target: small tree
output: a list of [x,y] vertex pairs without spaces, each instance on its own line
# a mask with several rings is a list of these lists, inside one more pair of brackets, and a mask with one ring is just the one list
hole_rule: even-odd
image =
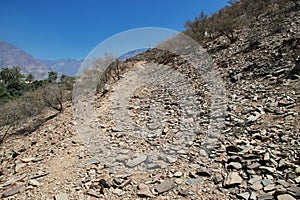
[[67,90],[71,91],[73,90],[73,86],[76,80],[76,77],[68,76],[63,74],[60,79],[60,84],[64,86],[63,87]]
[[231,43],[235,42],[237,38],[234,31],[238,29],[239,28],[241,24],[240,22],[239,15],[235,10],[230,7],[227,7],[223,9],[219,11],[219,12],[215,17],[214,25],[216,31],[225,36],[229,39]]
[[24,78],[24,76],[21,72],[21,71],[20,67],[16,66],[9,68],[7,67],[2,69],[2,71],[0,73],[0,78],[4,83],[19,82]]
[[48,72],[48,80],[47,78],[48,82],[53,83],[55,83],[58,77],[58,76],[57,72],[51,71],[52,72]]
[[79,86],[78,87],[82,88],[82,94],[86,94],[90,92],[89,90],[91,85],[96,85],[96,92],[100,92],[108,81],[118,79],[120,78],[119,62],[117,61],[116,60],[116,56],[115,56],[111,53],[105,53],[104,57],[103,58],[99,58],[93,62],[92,67],[88,68],[84,70],[82,76],[78,77],[81,83],[77,85]]
[[0,105],[5,103],[12,99],[12,97],[9,92],[10,91],[7,91],[6,85],[4,83],[0,82]]
[[34,77],[33,74],[29,74],[27,75],[25,80],[30,83],[32,83],[34,81]]
[[2,87],[5,87],[6,89],[6,90],[12,98],[16,98],[19,97],[25,93],[29,89],[29,85],[25,83],[23,79],[24,77],[24,76],[21,72],[20,68],[16,66],[14,67],[8,68],[8,67],[3,69],[0,73],[0,79],[2,82]]
[[205,11],[201,11],[200,15],[194,19],[195,20],[191,22],[189,19],[184,25],[190,33],[192,37],[198,41],[201,41],[205,35],[205,22],[207,21],[208,17],[204,12]]

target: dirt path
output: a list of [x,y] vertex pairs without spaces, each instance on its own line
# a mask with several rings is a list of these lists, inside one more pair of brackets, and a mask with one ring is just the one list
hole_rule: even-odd
[[[224,106],[218,99],[210,99],[215,91],[209,90],[209,86],[204,77],[196,76],[193,68],[186,66],[168,66],[151,63],[139,63],[122,76],[119,82],[112,84],[109,92],[103,97],[86,97],[78,107],[67,105],[64,113],[49,121],[32,134],[13,136],[1,146],[2,172],[0,179],[0,189],[3,199],[54,199],[58,200],[73,199],[225,199],[256,199],[262,195],[273,197],[283,194],[296,197],[299,193],[299,166],[297,162],[299,150],[299,127],[296,122],[299,118],[295,99],[299,97],[297,82],[291,82],[278,88],[269,88],[267,83],[251,83],[249,87],[243,86],[233,89],[228,86],[226,97],[228,112],[224,117],[213,107]],[[269,102],[262,99],[271,93],[283,99],[275,109],[283,110],[283,115],[263,109]],[[222,116],[225,121],[226,127],[220,133],[215,130]],[[258,87],[256,100],[247,94]],[[267,122],[276,118],[276,126]],[[81,112],[74,115],[74,108]],[[243,129],[243,124],[248,126]]]

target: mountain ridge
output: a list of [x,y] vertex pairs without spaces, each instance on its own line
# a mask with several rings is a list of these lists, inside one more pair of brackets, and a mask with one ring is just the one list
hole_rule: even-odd
[[32,74],[34,75],[35,79],[43,79],[47,78],[48,74],[48,72],[52,70],[46,65],[35,58],[27,52],[7,42],[0,40],[0,69],[2,69],[6,67],[18,66],[22,69],[21,70],[25,75]]
[[83,61],[82,59],[63,58],[61,59],[54,60],[50,59],[41,59],[39,60],[48,66],[53,70],[59,73],[64,74],[68,76],[76,76],[77,73]]

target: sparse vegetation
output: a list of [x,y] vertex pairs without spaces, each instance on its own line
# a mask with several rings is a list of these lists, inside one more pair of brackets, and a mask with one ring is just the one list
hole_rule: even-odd
[[[39,115],[47,109],[53,109],[60,113],[64,110],[63,103],[71,99],[72,86],[75,79],[74,77],[63,76],[60,82],[56,82],[57,78],[57,72],[49,72],[48,80],[33,81],[34,76],[29,74],[26,78],[20,71],[20,67],[13,67],[11,68],[4,68],[0,73],[0,113],[1,111],[0,120],[0,131],[1,129],[0,143],[2,143],[11,130],[16,130],[16,126],[22,124],[30,118]],[[27,127],[23,127],[25,132],[31,131],[37,128],[45,120],[41,119],[37,119]]]
[[[202,11],[199,16],[192,21],[188,20],[185,24],[186,29],[185,33],[202,44],[204,44],[208,40],[212,40],[221,35],[225,36],[229,41],[231,43],[235,42],[239,36],[235,31],[242,29],[249,29],[251,32],[255,23],[259,22],[262,28],[267,31],[272,35],[281,32],[285,30],[284,23],[283,24],[285,14],[290,11],[291,3],[297,8],[299,1],[295,0],[286,1],[278,0],[231,0],[228,2],[231,6],[227,6],[216,13],[209,17]],[[249,34],[249,42],[254,45],[261,37],[266,35],[257,34],[255,29],[254,32]],[[272,21],[261,21],[260,19],[261,15],[265,15]]]
[[122,62],[115,56],[111,53],[106,53],[104,57],[103,58],[99,58],[95,61],[93,62],[93,66],[84,70],[82,75],[81,78],[84,79],[83,83],[86,84],[92,85],[96,85],[96,92],[99,93],[103,92],[105,85],[111,81],[118,81],[121,77],[121,73],[127,68],[127,64],[124,62]]

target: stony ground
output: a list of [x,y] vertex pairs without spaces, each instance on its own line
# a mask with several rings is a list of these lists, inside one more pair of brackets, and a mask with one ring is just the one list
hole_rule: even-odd
[[237,84],[225,80],[226,94],[223,99],[226,111],[223,116],[223,127],[209,132],[211,124],[215,119],[211,91],[204,79],[188,64],[168,66],[154,63],[139,62],[122,76],[121,80],[110,85],[109,91],[103,96],[98,95],[92,102],[81,102],[94,105],[93,109],[82,106],[82,114],[73,115],[74,107],[68,103],[64,112],[47,122],[36,131],[28,135],[15,135],[10,137],[1,145],[0,156],[3,163],[0,178],[0,190],[3,199],[54,199],[58,200],[75,199],[250,199],[300,199],[300,160],[299,79],[294,80],[286,79],[280,82],[273,76],[262,77],[255,80],[245,80]]

